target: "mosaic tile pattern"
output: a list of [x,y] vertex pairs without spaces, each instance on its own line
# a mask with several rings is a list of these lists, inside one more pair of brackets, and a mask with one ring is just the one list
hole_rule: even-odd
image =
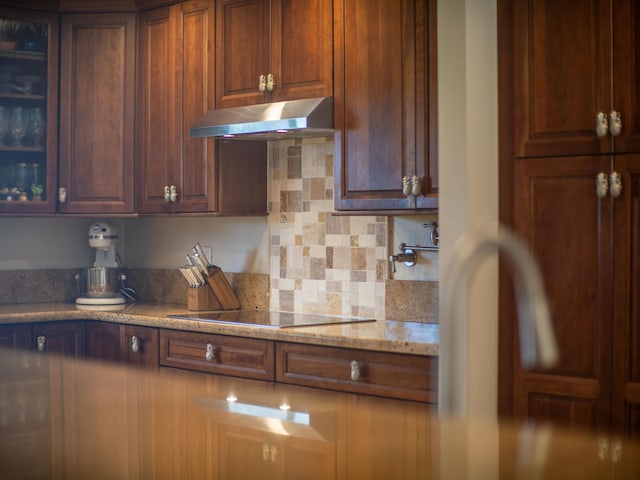
[[271,179],[269,196],[271,244],[270,265],[270,309],[276,310],[364,317],[385,319],[386,246],[388,226],[386,216],[333,216],[333,138],[324,138],[308,138],[271,142],[269,155]]

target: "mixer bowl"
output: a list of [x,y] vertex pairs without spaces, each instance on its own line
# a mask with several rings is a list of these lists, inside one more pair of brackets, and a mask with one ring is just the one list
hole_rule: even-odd
[[92,267],[87,269],[87,296],[93,298],[104,298],[113,297],[117,295],[119,291],[119,277],[117,268],[103,267]]

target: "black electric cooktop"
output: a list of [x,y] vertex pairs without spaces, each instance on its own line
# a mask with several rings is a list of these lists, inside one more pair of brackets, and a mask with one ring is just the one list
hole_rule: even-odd
[[368,322],[376,321],[374,319],[358,318],[354,318],[285,312],[258,311],[248,310],[228,310],[224,311],[194,312],[166,315],[170,318],[184,319],[189,320],[242,325],[259,326],[269,328],[285,328],[306,326],[329,325]]

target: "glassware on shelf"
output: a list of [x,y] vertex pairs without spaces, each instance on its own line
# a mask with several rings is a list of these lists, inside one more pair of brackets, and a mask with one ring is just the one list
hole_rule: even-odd
[[16,179],[16,187],[22,192],[26,192],[29,187],[30,189],[30,174],[28,164],[25,162],[20,162],[17,164]]
[[26,133],[25,119],[24,116],[23,107],[14,107],[12,110],[9,126],[9,129],[12,142],[14,146],[20,146]]
[[44,128],[44,121],[42,112],[42,108],[36,107],[31,110],[29,126],[31,136],[34,146],[41,146],[41,141],[43,136]]

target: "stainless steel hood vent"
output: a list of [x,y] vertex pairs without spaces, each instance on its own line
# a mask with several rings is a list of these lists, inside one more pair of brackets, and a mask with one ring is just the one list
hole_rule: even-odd
[[196,124],[190,128],[190,137],[218,137],[233,138],[238,137],[244,140],[269,140],[296,137],[326,136],[333,135],[333,101],[332,96],[308,99],[287,101],[211,110],[201,117]]

